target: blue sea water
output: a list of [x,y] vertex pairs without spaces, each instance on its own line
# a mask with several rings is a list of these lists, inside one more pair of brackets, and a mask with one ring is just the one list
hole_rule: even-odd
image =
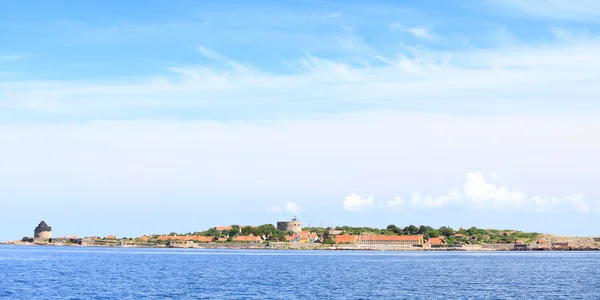
[[100,248],[0,246],[0,299],[7,299],[516,299],[600,299],[600,252],[415,252],[233,250]]

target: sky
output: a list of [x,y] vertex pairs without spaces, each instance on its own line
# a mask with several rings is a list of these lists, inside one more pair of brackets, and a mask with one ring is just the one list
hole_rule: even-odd
[[144,234],[200,231],[219,225],[257,225],[290,219],[295,215],[311,226],[353,225],[374,227],[418,225],[512,229],[579,236],[600,235],[600,159],[600,3],[591,0],[323,1],[61,1],[14,1],[3,4],[0,19],[0,241],[30,236],[41,219],[53,227],[54,236],[140,236]]

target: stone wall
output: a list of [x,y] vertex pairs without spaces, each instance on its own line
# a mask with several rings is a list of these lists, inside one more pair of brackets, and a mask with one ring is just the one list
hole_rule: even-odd
[[35,238],[44,239],[48,239],[52,238],[52,234],[51,231],[44,231],[37,233],[37,237],[36,235]]

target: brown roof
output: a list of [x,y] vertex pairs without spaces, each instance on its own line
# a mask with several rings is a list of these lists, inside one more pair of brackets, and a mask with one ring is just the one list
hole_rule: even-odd
[[233,239],[234,241],[247,242],[256,242],[261,241],[261,238],[257,236],[238,236]]
[[394,236],[374,235],[363,235],[358,237],[358,240],[367,241],[420,241],[422,238],[422,236]]
[[190,240],[194,241],[203,242],[211,242],[213,239],[213,237],[205,236],[192,236],[191,235]]
[[441,245],[443,244],[443,240],[440,238],[429,238],[429,243],[432,245]]
[[216,229],[217,231],[230,230],[234,228],[231,226],[217,226]]
[[334,240],[336,244],[343,243],[355,243],[357,239],[357,236],[353,235],[337,235]]

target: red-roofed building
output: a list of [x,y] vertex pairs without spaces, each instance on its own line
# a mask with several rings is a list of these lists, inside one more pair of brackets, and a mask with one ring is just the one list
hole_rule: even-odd
[[261,237],[257,236],[237,236],[232,240],[235,242],[262,242],[262,241]]
[[460,233],[456,233],[454,236],[457,238],[462,238],[463,236],[464,235]]
[[291,237],[286,236],[286,240],[293,242],[308,243],[313,243],[318,241],[319,239],[318,235],[316,233],[312,233],[308,231],[301,231],[297,233],[293,233]]
[[192,236],[191,235],[190,240],[203,243],[208,243],[213,241],[213,237],[207,236]]
[[108,235],[107,237],[106,235],[106,239],[116,239],[116,236],[112,235]]
[[353,244],[356,243],[357,237],[358,236],[352,235],[339,235],[335,236],[334,240],[336,244],[349,243]]
[[431,237],[433,238],[429,238],[429,244],[432,245],[444,245],[445,243],[445,241],[441,238],[437,237],[439,238],[435,238]]
[[404,246],[423,245],[424,243],[423,235],[407,236],[395,236],[373,235],[362,235],[357,237],[356,243],[360,245],[375,246],[385,245],[392,246]]
[[218,226],[214,228],[218,231],[222,231],[234,229],[233,228],[232,226]]

